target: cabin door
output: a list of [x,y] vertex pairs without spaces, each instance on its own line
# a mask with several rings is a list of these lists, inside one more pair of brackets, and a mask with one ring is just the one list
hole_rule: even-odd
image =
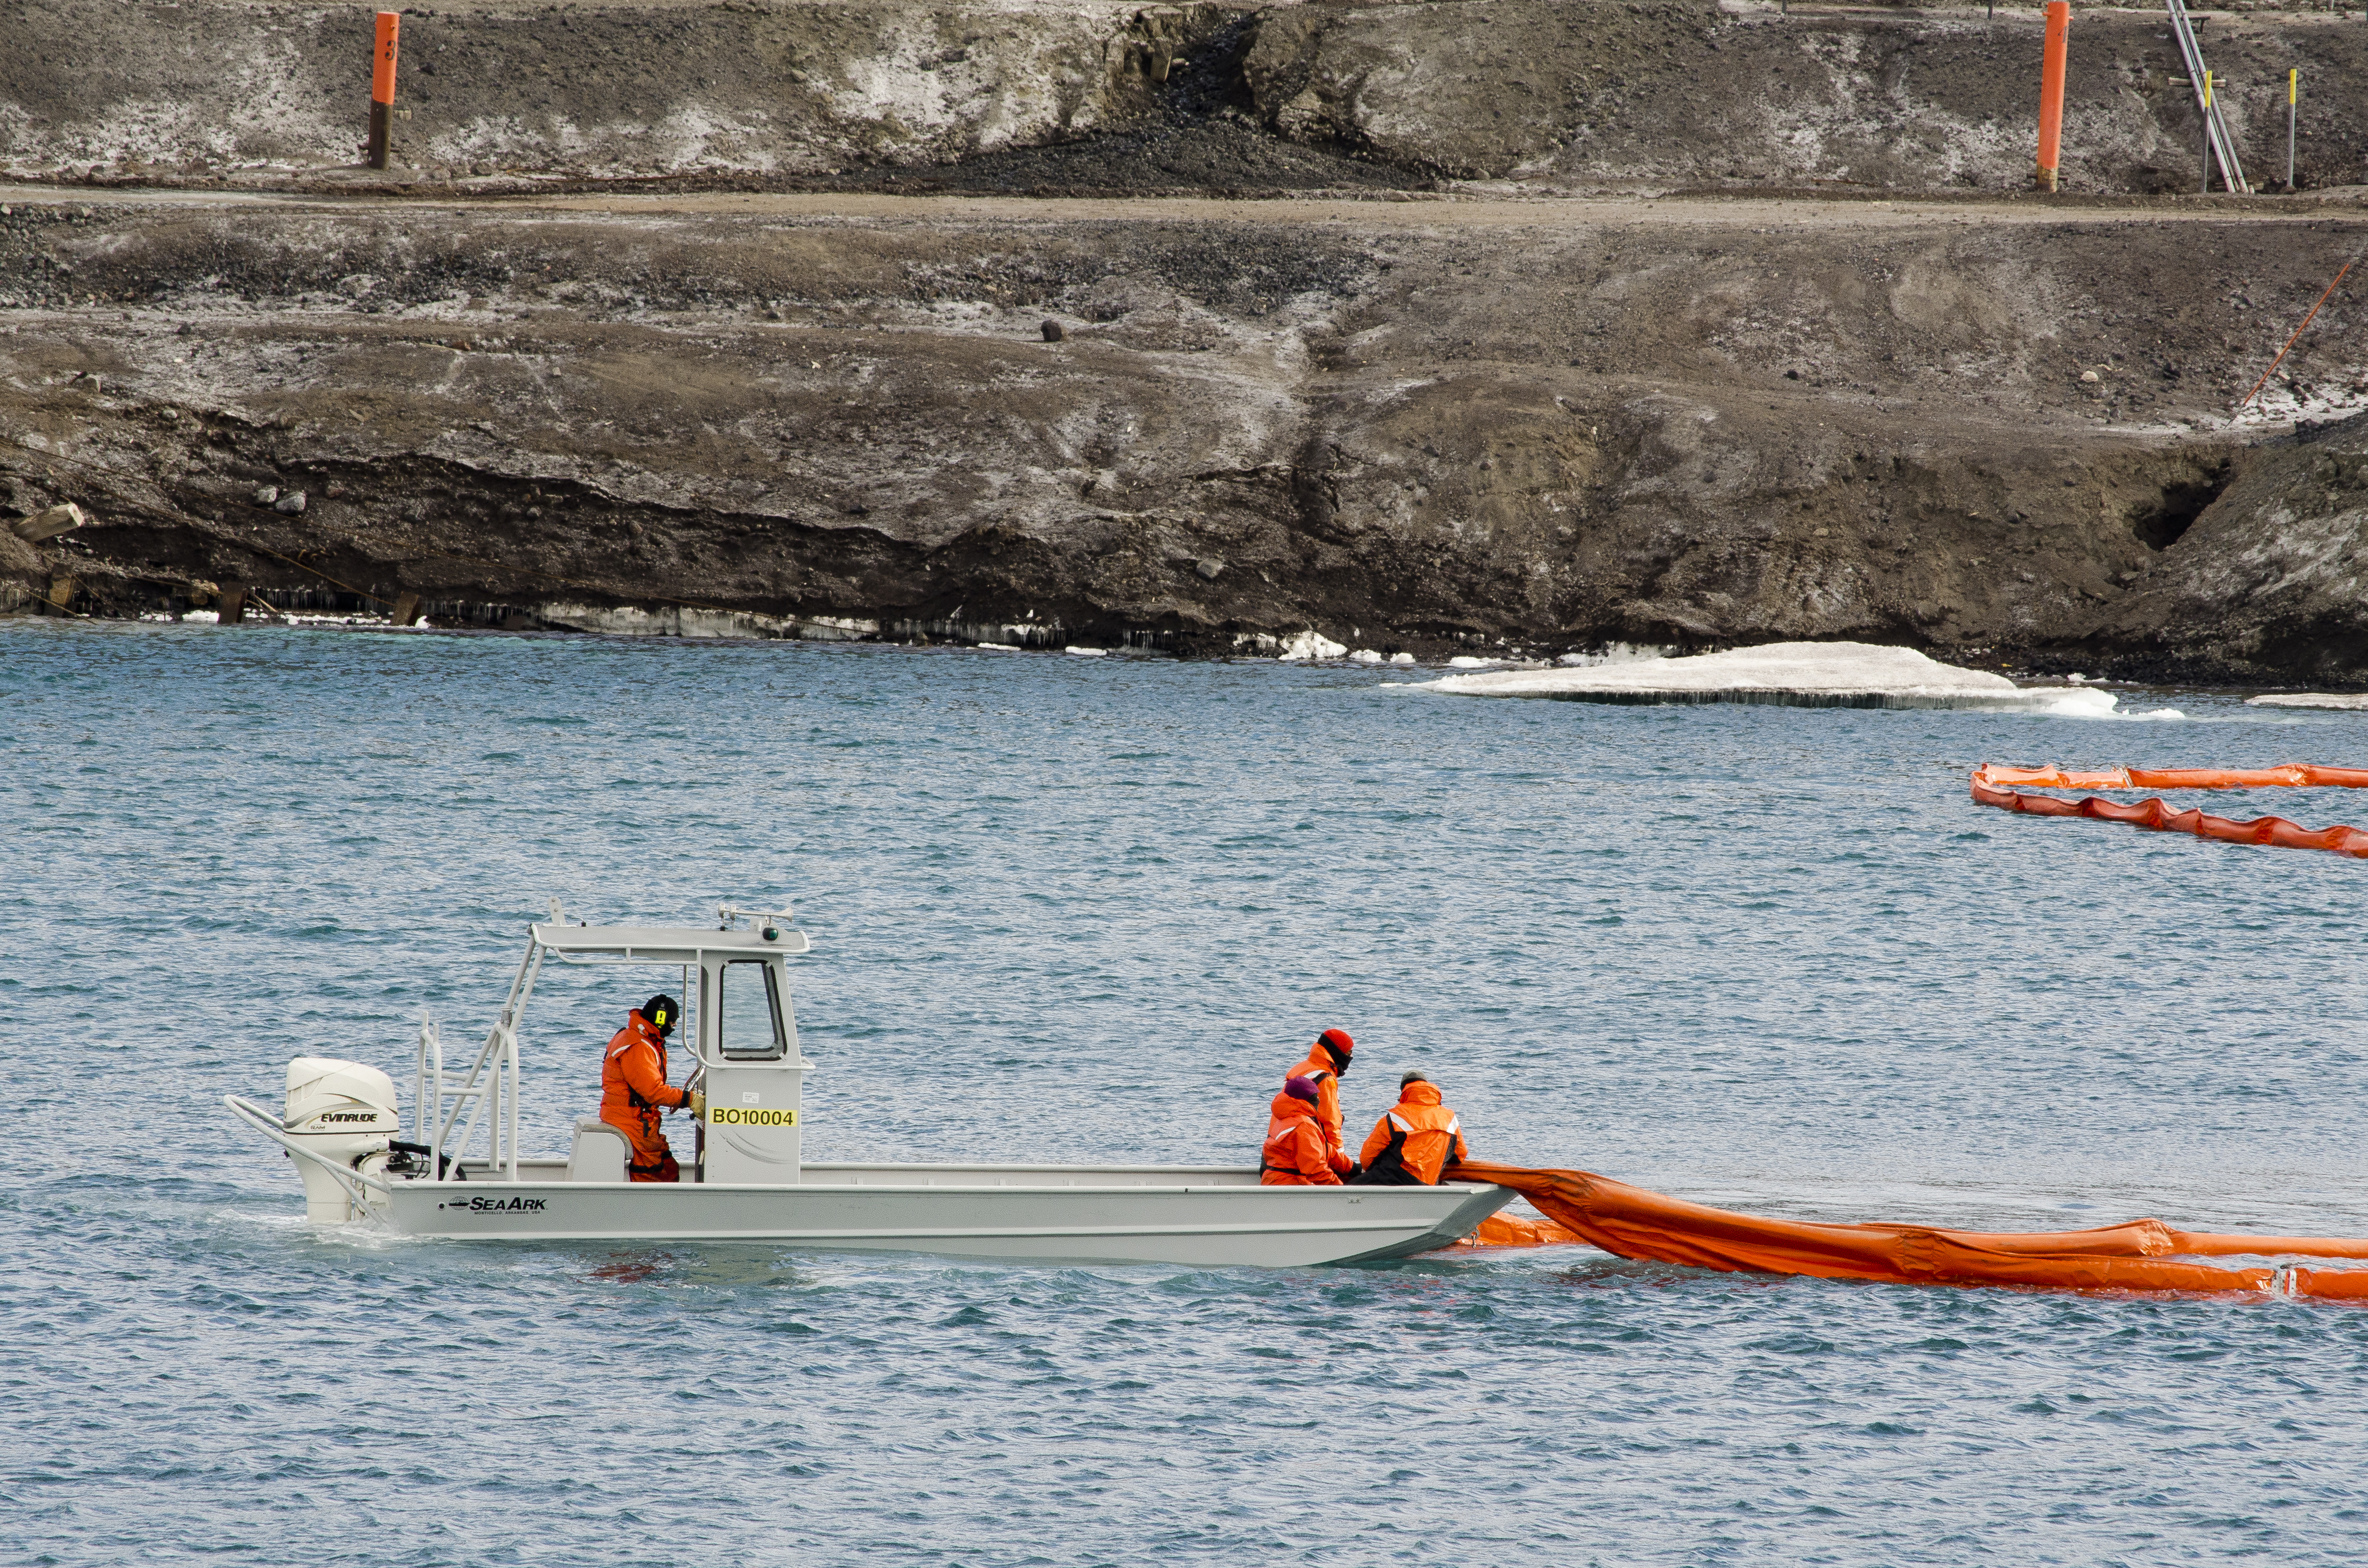
[[786,976],[780,960],[725,958],[702,966],[702,996],[713,998],[713,1006],[703,1010],[701,1059],[706,1062],[703,1178],[708,1183],[786,1184],[800,1180],[803,1078],[809,1064],[801,1059],[787,1006]]

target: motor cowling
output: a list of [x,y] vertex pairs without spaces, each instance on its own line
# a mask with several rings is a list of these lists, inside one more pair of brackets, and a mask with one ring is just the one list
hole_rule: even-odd
[[[382,1166],[390,1142],[400,1131],[397,1097],[390,1076],[373,1066],[334,1059],[300,1056],[289,1064],[282,1127],[300,1146],[342,1167]],[[313,1160],[296,1158],[307,1198],[307,1218],[314,1222],[342,1223],[358,1217],[347,1187]]]

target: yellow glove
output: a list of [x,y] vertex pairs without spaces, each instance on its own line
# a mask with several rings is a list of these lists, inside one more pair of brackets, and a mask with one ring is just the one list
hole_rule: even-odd
[[703,1091],[692,1090],[688,1103],[690,1113],[694,1120],[703,1119],[706,1100]]

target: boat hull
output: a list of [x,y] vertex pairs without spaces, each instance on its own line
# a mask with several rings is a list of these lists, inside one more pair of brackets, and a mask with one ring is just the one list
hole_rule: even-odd
[[376,1217],[402,1234],[466,1240],[758,1243],[829,1251],[902,1252],[1047,1262],[1178,1264],[1212,1267],[1292,1267],[1400,1257],[1452,1244],[1513,1198],[1506,1188],[1474,1184],[1404,1187],[1292,1187],[1258,1186],[1255,1173],[1230,1169],[1016,1166],[808,1165],[796,1185],[570,1183],[560,1166],[526,1165],[514,1182],[489,1171],[460,1182],[395,1181],[371,1206]]

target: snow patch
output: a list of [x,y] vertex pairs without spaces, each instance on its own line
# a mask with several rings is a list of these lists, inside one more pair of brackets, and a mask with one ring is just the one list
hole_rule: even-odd
[[1329,640],[1310,628],[1285,641],[1277,657],[1278,662],[1338,659],[1349,653],[1346,645]]
[[1600,653],[1570,653],[1561,655],[1555,662],[1563,666],[1578,668],[1659,660],[1668,657],[1672,650],[1664,646],[1629,644],[1622,642],[1607,643]]

